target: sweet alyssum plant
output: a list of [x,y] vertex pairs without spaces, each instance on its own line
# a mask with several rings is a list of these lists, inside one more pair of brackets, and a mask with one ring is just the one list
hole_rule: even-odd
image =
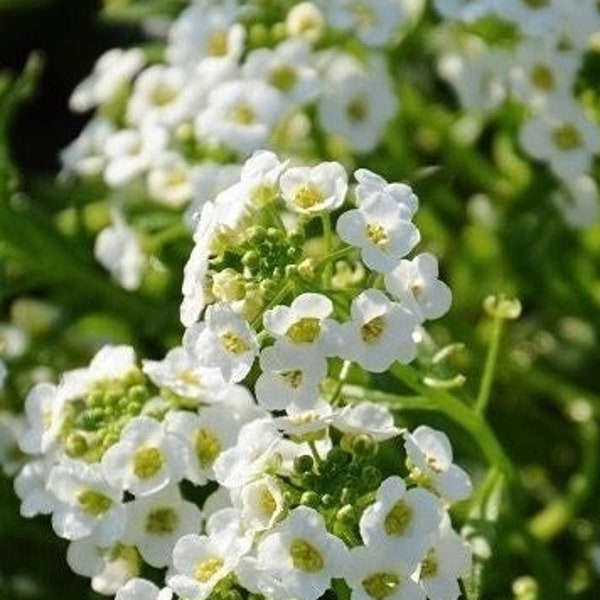
[[92,578],[93,588],[123,600],[181,597],[190,600],[247,598],[316,600],[331,588],[340,599],[455,600],[460,596],[459,580],[470,568],[470,550],[454,529],[448,508],[471,494],[470,477],[455,463],[447,435],[424,425],[412,431],[399,427],[387,406],[360,399],[357,389],[377,389],[377,375],[414,360],[424,322],[444,315],[451,303],[450,289],[438,279],[437,259],[431,253],[412,254],[421,236],[412,220],[419,200],[406,184],[390,183],[367,169],[357,169],[349,183],[347,171],[335,161],[300,167],[262,150],[245,161],[239,180],[202,206],[194,232],[195,246],[185,268],[181,320],[185,327],[182,342],[161,360],[137,360],[131,346],[105,346],[87,367],[64,373],[58,384],[40,383],[32,389],[26,401],[27,424],[18,444],[30,457],[14,481],[24,515],[49,514],[56,534],[70,541],[67,559],[74,571]]

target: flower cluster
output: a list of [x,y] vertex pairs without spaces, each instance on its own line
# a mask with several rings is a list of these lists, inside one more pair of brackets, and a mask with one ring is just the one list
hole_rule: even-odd
[[[518,137],[522,147],[528,155],[547,164],[562,188],[554,194],[555,202],[569,224],[585,226],[598,217],[599,211],[597,186],[591,174],[593,160],[600,152],[600,137],[592,103],[580,94],[578,83],[584,60],[600,27],[600,15],[596,1],[586,0],[566,3],[559,0],[530,1],[522,0],[478,0],[462,1],[436,0],[435,5],[438,11],[450,20],[438,42],[441,54],[439,71],[454,87],[464,108],[473,111],[492,112],[508,99],[521,105],[522,118]],[[500,32],[495,37],[496,44],[491,46],[485,37],[486,28],[495,27]]]
[[[185,271],[181,317],[186,328],[181,344],[160,360],[143,360],[140,367],[130,346],[104,346],[86,368],[65,372],[58,384],[40,383],[32,389],[26,401],[27,422],[18,444],[30,458],[17,475],[15,485],[23,515],[51,514],[54,532],[70,541],[67,559],[74,571],[92,578],[93,588],[121,600],[145,598],[241,598],[244,591],[275,599],[315,600],[334,585],[348,586],[354,599],[456,600],[460,594],[458,581],[470,567],[470,551],[452,527],[448,507],[470,495],[471,483],[467,473],[454,464],[451,444],[443,433],[422,425],[411,431],[398,427],[389,408],[353,396],[345,380],[384,371],[415,358],[417,328],[449,309],[451,292],[437,277],[437,260],[429,253],[406,259],[420,239],[412,219],[419,201],[407,184],[389,183],[371,171],[358,169],[350,186],[345,169],[335,161],[296,167],[262,150],[246,161],[239,180],[204,205],[194,234],[196,244]],[[144,577],[144,565],[167,570],[163,589]]]
[[[370,151],[378,145],[386,126],[399,109],[385,50],[397,43],[417,12],[414,2],[395,0],[332,2],[240,2],[236,0],[194,0],[171,25],[162,62],[148,64],[141,49],[112,49],[99,58],[91,75],[81,82],[71,97],[71,107],[77,111],[96,111],[82,133],[62,154],[63,176],[100,177],[111,189],[142,183],[144,195],[165,208],[179,209],[190,205],[187,215],[195,214],[198,205],[238,178],[242,162],[258,149],[268,147],[287,154],[306,155],[322,149],[315,145],[335,146],[341,153]],[[138,288],[143,264],[140,239],[115,207],[111,225],[98,240],[95,253],[100,261],[126,289]]]

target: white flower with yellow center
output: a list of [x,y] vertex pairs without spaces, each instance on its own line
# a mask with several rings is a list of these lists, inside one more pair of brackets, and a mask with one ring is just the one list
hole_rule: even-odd
[[287,32],[290,37],[295,37],[303,39],[312,44],[318,41],[321,37],[325,28],[325,19],[323,14],[319,8],[315,3],[308,1],[304,1],[292,6],[288,12],[285,23]]
[[103,104],[110,102],[131,80],[136,73],[143,67],[145,60],[143,51],[137,47],[126,50],[115,48],[107,51],[98,58],[94,66],[92,73],[77,85],[69,100],[69,107],[76,112],[85,112]]
[[282,438],[271,418],[257,419],[244,425],[240,430],[236,445],[222,452],[216,460],[213,466],[216,478],[219,484],[227,488],[240,487],[255,479],[259,478],[272,468],[279,465],[281,458],[277,453],[277,446],[281,443]]
[[419,569],[419,584],[430,600],[457,600],[461,593],[457,580],[467,575],[471,565],[471,553],[469,548],[457,533],[452,529],[449,517],[446,512],[442,521],[436,541],[428,551]]
[[203,485],[209,480],[215,480],[213,466],[216,460],[223,451],[234,446],[242,424],[231,414],[223,408],[223,404],[202,409],[199,415],[185,411],[172,411],[166,416],[165,423],[166,430],[176,435],[185,443],[189,459],[185,474],[185,478],[198,485]]
[[276,478],[266,475],[239,488],[232,495],[233,504],[239,507],[241,522],[248,533],[266,530],[272,527],[276,521],[283,513],[285,505],[283,491]]
[[422,560],[427,550],[434,541],[443,513],[440,503],[436,496],[426,490],[419,488],[406,489],[404,481],[399,476],[392,476],[384,480],[377,492],[375,502],[365,510],[360,520],[359,527],[362,538],[367,546],[377,545],[383,547],[392,555],[410,567],[416,567],[417,563]]
[[332,424],[335,428],[344,433],[354,435],[359,435],[364,434],[368,435],[377,442],[387,440],[400,435],[401,431],[394,423],[394,417],[387,407],[370,402],[365,401],[355,404],[346,406],[334,415],[332,420]]
[[188,458],[185,446],[179,438],[166,432],[163,424],[150,417],[137,417],[132,419],[122,433],[119,441],[108,449],[102,458],[101,467],[105,477],[116,488],[129,492],[136,496],[146,496],[157,492],[171,484],[176,483],[183,478]]
[[202,143],[212,146],[223,147],[235,152],[243,158],[265,145],[287,106],[282,94],[275,88],[261,81],[234,80],[219,85],[208,94],[206,107],[200,111],[195,120],[195,131],[197,139]]
[[392,43],[405,21],[407,16],[403,8],[402,0],[347,0],[341,3],[323,2],[324,7],[328,21],[333,28],[352,31],[352,34],[357,36],[359,40],[367,46],[378,47]]
[[[333,313],[333,305],[330,299],[321,294],[313,293],[304,293],[294,299],[290,306],[279,305],[265,312],[263,318],[263,323],[266,330],[275,337],[279,343],[289,345],[297,352],[311,352],[315,362],[321,362],[323,356],[331,356],[335,351],[338,333],[338,323],[328,317]],[[322,370],[322,365],[316,367]]]
[[418,321],[417,317],[398,303],[393,303],[381,290],[369,289],[355,297],[351,305],[351,321],[342,324],[340,328],[341,340],[338,351],[340,357],[357,363],[366,370],[374,372],[383,372],[395,361],[407,363],[413,359],[416,353],[416,347],[412,335]]
[[162,361],[143,360],[143,371],[158,388],[165,388],[189,400],[198,403],[211,404],[220,400],[225,392],[227,387],[219,369],[199,366],[197,361],[181,346],[170,350]]
[[261,351],[260,358],[261,374],[256,382],[255,389],[257,400],[263,407],[269,410],[288,410],[290,406],[296,409],[309,409],[314,407],[318,401],[319,385],[327,373],[327,360],[323,357],[320,361],[310,352],[299,352],[292,344],[277,342],[272,346],[266,347]]
[[172,591],[168,588],[159,589],[155,584],[148,580],[137,578],[131,579],[116,592],[115,600],[172,600]]
[[[287,407],[287,415],[273,418],[278,429],[284,433],[286,437],[295,442],[316,441],[324,440],[327,436],[327,431],[330,425],[334,422],[340,411],[334,411],[331,404],[320,398],[317,398],[313,407],[308,409],[299,409],[294,406]],[[297,449],[292,453],[296,454],[300,451]]]
[[170,574],[167,578],[167,584],[177,595],[188,600],[203,600],[209,596],[216,584],[233,571],[242,556],[248,552],[252,544],[252,539],[245,537],[234,537],[227,530],[223,536],[218,532],[210,536],[186,535],[178,541],[173,551],[173,567]]
[[353,151],[360,153],[369,152],[377,146],[382,137],[386,126],[398,109],[398,101],[385,65],[372,57],[370,64],[364,66],[355,59],[346,54],[337,52],[328,62],[324,76],[323,92],[319,99],[317,110],[320,123],[327,134],[340,139]]
[[347,174],[343,166],[336,162],[324,162],[312,167],[291,167],[280,177],[280,186],[282,195],[289,209],[293,212],[309,215],[319,214],[332,211],[340,207],[344,202],[347,190]]
[[256,577],[256,583],[262,593],[271,597],[275,600],[294,598],[298,600],[316,600],[328,589],[332,578],[339,577],[343,574],[349,551],[341,540],[328,532],[322,516],[313,509],[305,507],[298,507],[291,511],[283,522],[269,532],[258,544],[256,567],[257,571],[266,573],[269,578],[277,582],[276,587],[282,586],[278,591],[264,585],[263,577]]
[[418,208],[418,198],[411,188],[411,187],[403,183],[395,182],[389,183],[381,176],[367,169],[361,168],[354,171],[354,177],[357,182],[355,190],[357,201],[359,205],[371,196],[384,197],[388,197],[396,201],[401,208],[408,213],[403,218],[409,220],[416,212]]
[[361,249],[361,259],[369,269],[382,273],[387,273],[395,267],[400,259],[408,254],[416,245],[420,239],[419,231],[413,223],[408,220],[407,210],[390,196],[379,194],[372,194],[362,201],[359,208],[347,211],[340,216],[336,225],[337,232],[341,239],[351,245]]
[[193,503],[183,500],[177,486],[169,486],[160,492],[144,498],[138,498],[126,504],[127,525],[122,538],[123,543],[136,546],[145,562],[154,567],[158,568],[167,566],[171,559],[171,553],[177,541],[185,535],[199,531],[202,519],[202,515],[199,508]]
[[319,92],[319,83],[315,69],[311,64],[311,47],[305,40],[292,38],[286,40],[273,49],[259,48],[250,52],[242,69],[243,75],[249,79],[264,80],[270,85],[278,89],[288,100],[293,105],[299,105],[313,100]]
[[438,279],[438,265],[436,257],[430,253],[423,253],[410,260],[401,260],[393,270],[385,275],[385,284],[388,291],[406,308],[418,316],[421,321],[439,318],[449,310],[452,299],[452,294],[449,287],[443,282]]
[[535,158],[548,162],[551,169],[558,178],[564,181],[568,181],[589,172],[595,155],[600,151],[600,135],[596,124],[587,117],[582,108],[573,98],[565,96],[561,98],[557,97],[548,102],[546,110],[537,116],[533,117],[522,126],[519,136],[521,144],[526,152]]
[[170,63],[192,69],[200,62],[206,59],[235,61],[239,58],[243,50],[245,31],[242,25],[235,23],[238,9],[238,2],[234,0],[227,0],[216,3],[210,0],[196,0],[180,14],[169,30],[169,37],[166,53],[167,59]]
[[469,477],[465,471],[453,463],[453,452],[449,439],[443,432],[435,430],[427,426],[420,426],[411,433],[405,433],[405,447],[410,468],[414,473],[414,477],[420,484],[430,487],[446,500],[452,502],[467,498],[472,493],[472,485]]
[[192,199],[194,191],[194,170],[182,157],[178,152],[168,151],[159,156],[151,166],[147,176],[147,187],[150,198],[160,204],[170,207],[178,208],[184,206]]
[[218,303],[209,306],[206,312],[204,321],[193,325],[187,329],[183,337],[183,346],[203,367],[219,368],[226,382],[239,382],[248,374],[258,353],[258,344],[254,333],[247,322],[234,312],[230,305],[223,303]]
[[48,489],[55,495],[57,502],[52,515],[52,525],[57,535],[70,540],[77,540],[91,536],[98,546],[108,546],[117,540],[122,534],[125,523],[124,507],[121,502],[121,490],[111,485],[104,477],[99,464],[89,464],[64,458],[61,463],[55,466],[50,473],[48,480]]
[[411,577],[413,569],[393,554],[392,555],[386,547],[376,544],[356,547],[350,550],[349,557],[344,575],[344,579],[351,589],[352,600],[425,600],[425,595],[421,588],[415,583]]

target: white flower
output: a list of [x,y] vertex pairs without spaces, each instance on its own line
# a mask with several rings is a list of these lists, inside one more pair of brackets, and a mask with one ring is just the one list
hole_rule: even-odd
[[359,523],[360,534],[367,546],[376,545],[383,546],[399,560],[410,566],[415,566],[422,559],[434,540],[442,517],[442,510],[438,500],[432,493],[420,488],[413,488],[407,491],[404,481],[399,476],[392,476],[384,480],[377,492],[375,502],[364,511]]
[[516,49],[514,61],[509,73],[512,93],[521,101],[536,109],[542,109],[549,98],[555,95],[570,95],[572,90],[581,61],[581,54],[575,51],[558,48],[550,41],[538,38],[524,38]]
[[106,141],[116,132],[114,125],[101,117],[95,117],[88,122],[77,138],[60,152],[60,160],[62,167],[59,178],[64,180],[73,175],[84,177],[100,176],[107,164],[104,149]]
[[195,504],[183,500],[177,486],[169,486],[160,492],[148,497],[140,498],[126,504],[127,518],[127,526],[121,541],[137,547],[143,559],[153,567],[164,567],[170,563],[171,553],[177,541],[185,535],[199,531],[202,517],[200,510]]
[[318,6],[312,2],[306,1],[294,5],[288,12],[285,23],[288,34],[292,37],[299,37],[304,39],[310,43],[314,43],[320,39],[325,27],[325,18]]
[[172,600],[172,591],[168,588],[159,589],[155,584],[147,580],[139,578],[133,578],[118,590],[114,600]]
[[406,184],[395,182],[389,183],[381,176],[367,169],[361,168],[354,171],[354,177],[358,183],[355,189],[355,193],[359,205],[372,196],[390,198],[397,202],[400,207],[407,213],[406,219],[411,218],[416,212],[418,208],[418,198],[411,188]]
[[94,255],[100,264],[110,272],[112,277],[125,289],[130,291],[138,289],[141,282],[145,260],[140,241],[136,231],[128,225],[120,211],[112,210],[112,223],[109,227],[102,229],[96,238],[94,248]]
[[[333,305],[330,299],[321,294],[313,293],[303,293],[295,298],[290,306],[280,305],[266,311],[263,316],[263,323],[266,331],[275,336],[279,344],[291,345],[296,352],[311,353],[313,362],[317,363],[322,361],[322,357],[332,355],[335,351],[338,334],[338,323],[328,317],[333,311]],[[315,368],[319,371],[324,367],[317,364]]]
[[283,491],[276,478],[268,475],[245,484],[234,497],[234,504],[239,506],[241,520],[248,533],[270,529],[283,513],[285,505]]
[[387,289],[402,305],[415,314],[422,320],[439,318],[449,310],[452,299],[451,291],[446,284],[438,279],[438,266],[436,257],[428,252],[417,256],[411,260],[402,260],[392,272],[385,274],[385,284]]
[[192,68],[199,62],[206,58],[235,60],[239,58],[243,49],[245,34],[243,26],[235,23],[237,15],[238,4],[237,0],[225,0],[221,2],[215,3],[210,0],[196,1],[184,10],[170,28],[169,37],[166,53],[167,59],[170,63]]
[[219,368],[227,382],[237,382],[242,380],[250,370],[258,353],[258,345],[255,336],[248,323],[235,313],[229,305],[224,303],[218,303],[208,307],[204,321],[193,325],[184,333],[183,344],[189,353],[197,359],[201,366]]
[[427,484],[445,499],[452,502],[467,498],[471,494],[472,485],[469,477],[466,472],[453,463],[453,454],[451,445],[447,437],[443,432],[435,430],[427,426],[419,426],[414,432],[405,434],[405,447],[411,470],[414,470],[417,480]]
[[271,597],[275,600],[283,600],[287,598],[295,598],[299,600],[316,600],[329,588],[331,579],[342,576],[348,553],[347,548],[339,538],[327,532],[323,517],[313,509],[305,507],[298,507],[291,511],[283,522],[269,532],[259,543],[257,550],[256,571],[263,571],[268,577],[276,582],[275,586],[281,588],[277,591],[263,584],[260,577],[256,577],[255,585],[262,593]]
[[493,0],[495,13],[502,18],[514,22],[525,34],[541,36],[554,33],[559,29],[562,16],[561,6],[564,0],[544,0],[540,2],[533,2],[530,0]]
[[84,112],[103,104],[110,102],[143,66],[145,62],[145,58],[141,49],[135,48],[124,50],[115,48],[107,51],[98,58],[91,74],[77,85],[69,100],[69,105],[72,110],[79,112]]
[[411,578],[412,570],[411,566],[389,552],[386,547],[375,543],[375,545],[354,547],[350,552],[345,571],[344,578],[352,591],[352,600],[402,600],[425,600],[425,594]]
[[561,12],[561,16],[559,26],[558,38],[570,47],[585,51],[590,46],[593,44],[594,37],[600,30],[600,14],[596,3],[588,0],[573,0],[570,2],[560,2],[559,7]]
[[535,158],[548,162],[552,170],[559,179],[567,181],[589,172],[594,157],[600,150],[600,136],[596,124],[587,118],[581,106],[575,101],[569,97],[554,99],[548,102],[546,110],[539,115],[535,116],[525,123],[521,129],[519,136],[521,144],[525,150]]
[[65,396],[62,392],[62,388],[48,383],[39,383],[32,388],[25,399],[25,410],[27,421],[27,426],[19,440],[19,448],[29,454],[45,454],[57,440],[64,418],[63,408],[66,400]]
[[123,531],[125,523],[124,507],[121,502],[121,490],[110,485],[104,477],[99,464],[89,464],[64,458],[61,463],[55,466],[50,473],[48,481],[48,488],[56,497],[58,501],[52,516],[52,526],[58,535],[70,540],[77,540],[90,536],[100,546],[107,546],[117,540]]
[[369,435],[377,442],[386,440],[398,436],[402,431],[395,426],[393,416],[387,407],[370,402],[361,402],[354,405],[347,405],[332,418],[332,425],[337,429],[345,433],[349,433],[354,435],[365,434]]
[[214,462],[213,467],[216,479],[222,486],[229,488],[240,487],[261,476],[272,466],[280,461],[275,451],[282,439],[271,417],[262,419],[258,419],[244,425],[241,429],[235,446],[222,452]]
[[207,101],[207,105],[198,115],[195,120],[195,130],[198,141],[214,146],[222,146],[235,152],[244,157],[265,145],[279,120],[286,106],[283,96],[277,89],[260,81],[235,80],[221,84],[210,92]]
[[461,593],[457,579],[467,574],[471,563],[471,554],[468,547],[457,533],[451,527],[450,520],[446,512],[441,523],[438,536],[435,542],[428,551],[419,570],[419,584],[430,600],[457,600]]
[[137,496],[145,496],[156,493],[170,484],[178,482],[184,475],[187,458],[184,444],[176,436],[167,433],[161,423],[149,417],[142,416],[132,419],[122,433],[119,441],[108,449],[102,458],[101,465],[105,477],[112,485],[124,491],[128,491]]
[[186,535],[178,541],[173,551],[173,568],[167,582],[170,588],[178,595],[189,600],[203,600],[208,597],[216,584],[234,570],[241,557],[248,552],[252,543],[251,539],[243,537],[233,537],[226,532],[224,536],[220,532],[210,536]]
[[311,47],[306,41],[292,38],[284,41],[272,50],[267,48],[259,48],[250,52],[241,71],[249,79],[263,80],[280,91],[292,105],[300,105],[313,100],[319,91],[319,83],[316,72],[311,63]]
[[290,210],[302,214],[319,214],[332,211],[340,207],[344,202],[347,190],[347,175],[343,166],[336,162],[323,162],[314,167],[296,167],[290,168],[280,177],[280,186],[283,197]]
[[259,403],[265,408],[270,410],[287,409],[291,406],[297,409],[308,409],[314,407],[317,401],[320,383],[327,373],[327,360],[316,360],[313,352],[300,352],[291,344],[276,342],[273,346],[265,347],[260,354],[260,364],[262,372],[255,385],[255,392]]
[[331,404],[318,397],[312,408],[306,409],[300,409],[295,406],[288,407],[288,415],[274,418],[274,421],[278,429],[286,434],[289,439],[295,442],[314,441],[323,441],[326,435],[329,425],[333,423],[339,412],[333,410]]
[[106,139],[104,149],[107,163],[104,172],[104,181],[111,187],[120,187],[130,182],[150,169],[152,165],[165,150],[168,142],[168,135],[165,129],[154,124],[147,124],[138,129],[126,128],[118,131]]
[[415,225],[407,219],[407,209],[390,196],[382,194],[371,194],[362,201],[358,209],[349,210],[341,215],[338,220],[336,226],[337,233],[343,241],[361,249],[361,257],[366,266],[375,271],[383,273],[387,273],[395,267],[400,259],[410,252],[420,240],[420,234]]
[[217,225],[214,215],[214,206],[212,202],[208,202],[203,206],[194,235],[195,245],[185,266],[182,287],[183,299],[180,309],[180,320],[184,326],[189,327],[197,321],[205,306],[207,299],[207,295],[205,291],[205,278],[208,271],[212,237]]
[[184,205],[190,201],[194,192],[194,171],[177,152],[166,152],[157,157],[150,169],[147,176],[148,193],[152,199],[166,206],[178,208]]
[[493,0],[435,0],[434,3],[435,8],[442,16],[466,22],[471,22],[475,21],[481,17],[492,13],[493,5]]
[[596,223],[600,216],[600,197],[598,187],[594,179],[587,175],[582,175],[572,180],[568,180],[564,182],[565,189],[556,191],[553,195],[553,200],[566,222],[573,227],[582,228],[588,227]]
[[208,480],[215,480],[213,468],[215,461],[223,451],[234,446],[240,429],[242,425],[235,416],[225,410],[223,404],[202,409],[200,415],[185,411],[174,411],[169,413],[165,420],[166,430],[178,436],[186,444],[189,460],[185,475],[187,479],[198,485],[202,485]]
[[226,384],[219,369],[203,367],[182,347],[177,347],[170,350],[162,361],[143,360],[143,370],[156,386],[166,388],[178,395],[190,400],[194,400],[198,403],[211,404],[220,400],[227,389]]
[[338,3],[324,2],[327,18],[332,27],[352,31],[365,46],[376,47],[383,46],[392,42],[405,21],[406,17],[401,0],[348,0]]
[[14,484],[15,493],[21,501],[20,513],[23,517],[30,518],[40,514],[51,514],[57,502],[55,495],[47,488],[48,477],[54,465],[54,460],[47,457],[27,462],[21,469],[15,479]]
[[417,321],[415,315],[397,303],[392,302],[383,292],[375,289],[369,289],[362,292],[351,302],[351,321],[342,324],[340,328],[341,339],[338,351],[340,357],[357,363],[365,369],[374,372],[383,372],[396,360],[407,364],[415,357],[416,347],[412,337]]
[[385,127],[397,111],[398,102],[392,88],[392,82],[383,65],[373,59],[371,64],[364,68],[355,59],[343,54],[336,54],[326,70],[323,91],[318,104],[318,115],[320,123],[327,134],[342,138],[350,150],[361,153],[373,150],[378,144],[384,132]]

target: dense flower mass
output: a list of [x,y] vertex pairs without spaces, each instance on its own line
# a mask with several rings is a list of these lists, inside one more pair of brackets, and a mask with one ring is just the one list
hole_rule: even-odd
[[[327,161],[311,167],[293,165],[264,150],[246,160],[239,179],[202,207],[183,284],[182,321],[186,328],[181,344],[161,360],[143,360],[140,367],[130,346],[104,346],[87,367],[64,373],[58,385],[40,383],[31,390],[26,403],[27,420],[18,445],[30,457],[15,479],[24,515],[51,514],[55,533],[71,541],[68,562],[75,571],[91,577],[94,588],[122,598],[152,597],[197,600],[243,590],[274,599],[317,600],[337,579],[345,579],[355,597],[379,600],[383,597],[447,599],[459,597],[458,580],[469,568],[469,548],[451,528],[448,507],[471,494],[467,473],[452,463],[452,451],[446,435],[424,426],[411,433],[396,426],[391,411],[382,405],[352,400],[343,390],[350,372],[382,372],[398,361],[408,363],[416,355],[417,327],[449,310],[449,289],[437,279],[437,261],[431,253],[405,260],[421,236],[412,220],[418,199],[407,185],[391,184],[364,168],[356,172],[352,184],[342,164]],[[145,565],[168,569],[163,590],[139,576]],[[379,464],[376,451],[382,443],[393,444],[394,468]],[[444,566],[449,550],[464,557]],[[105,576],[116,560],[119,575]]]

